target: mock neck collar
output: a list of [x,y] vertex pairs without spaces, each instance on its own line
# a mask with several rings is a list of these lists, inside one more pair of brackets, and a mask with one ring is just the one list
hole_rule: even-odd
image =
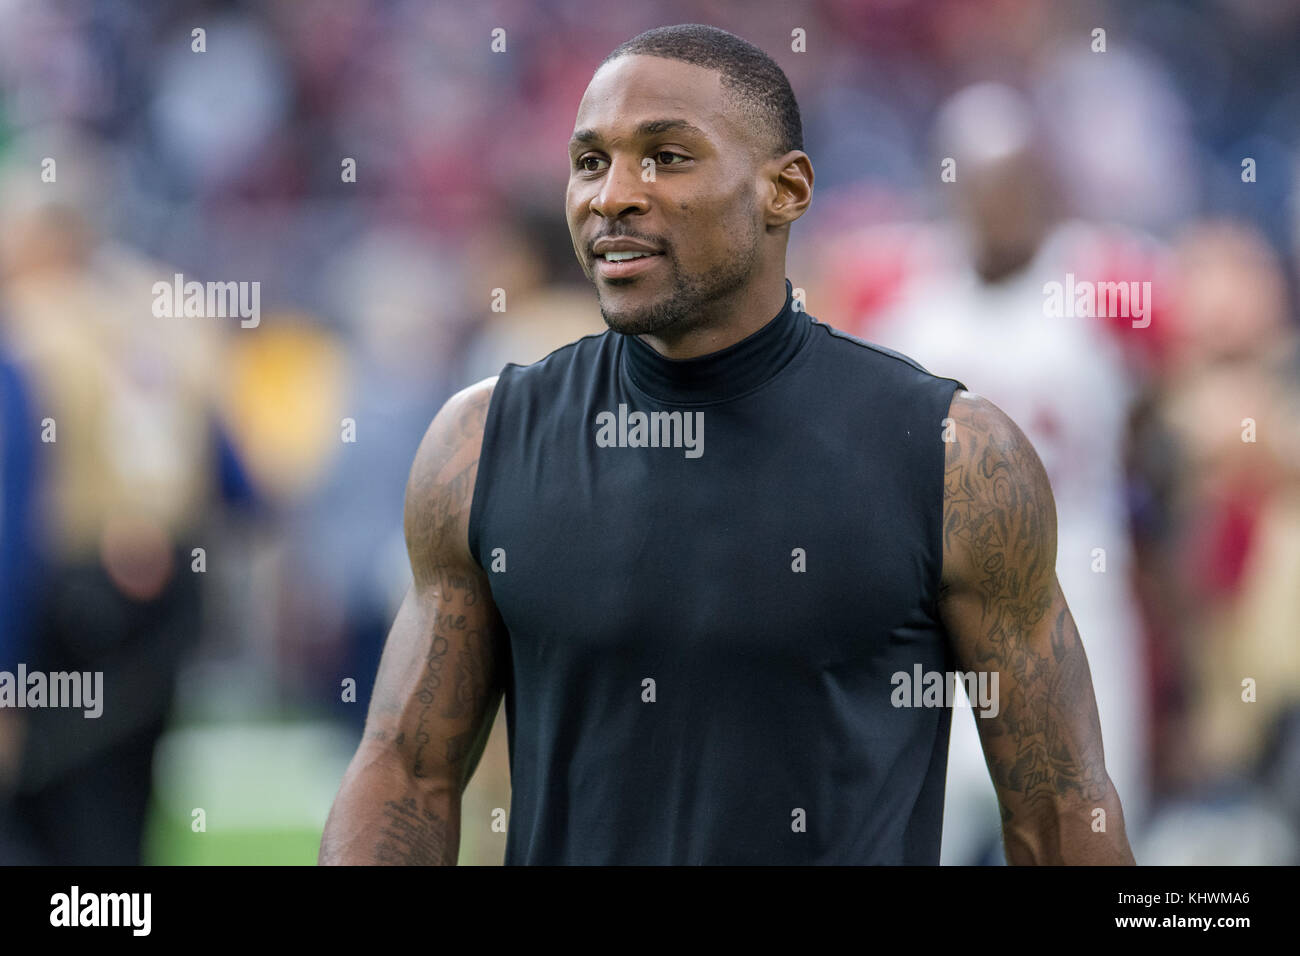
[[621,370],[639,390],[661,401],[678,404],[705,404],[736,398],[764,384],[786,366],[807,339],[811,325],[805,313],[794,308],[792,285],[787,277],[785,304],[779,313],[762,327],[745,338],[723,349],[688,359],[668,359],[634,335],[619,335],[623,341]]

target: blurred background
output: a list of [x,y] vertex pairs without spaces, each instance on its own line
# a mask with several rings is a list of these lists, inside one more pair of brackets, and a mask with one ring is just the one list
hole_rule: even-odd
[[[0,0],[0,669],[104,671],[104,716],[90,721],[75,710],[0,709],[0,863],[313,863],[327,810],[359,736],[384,636],[410,579],[401,533],[404,480],[428,420],[455,390],[605,326],[572,252],[563,211],[568,135],[593,69],[616,44],[653,25],[699,21],[734,31],[772,54],[794,85],[817,178],[812,210],[792,228],[788,274],[819,320],[905,353],[1000,404],[1031,437],[1054,483],[1059,519],[1058,574],[1089,653],[1108,756],[1138,863],[1300,863],[1300,540],[1300,5],[1290,0],[902,0],[594,5],[566,0],[499,0],[470,6],[421,0],[214,2]],[[1000,864],[997,810],[968,709],[954,715],[943,862]],[[503,712],[463,804],[461,863],[500,864],[506,835],[491,828],[492,809],[510,807]],[[154,283],[259,281],[261,319],[154,316]],[[1045,283],[1122,282],[1145,291],[1139,311],[1047,314]]]

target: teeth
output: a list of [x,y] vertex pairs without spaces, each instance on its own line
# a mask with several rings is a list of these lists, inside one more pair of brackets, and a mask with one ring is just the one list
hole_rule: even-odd
[[604,258],[608,261],[613,262],[618,262],[625,261],[650,255],[649,253],[630,251],[612,251],[604,254]]

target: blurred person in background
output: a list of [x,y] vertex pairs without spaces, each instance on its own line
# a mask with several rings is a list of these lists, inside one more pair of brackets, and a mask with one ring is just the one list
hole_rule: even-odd
[[[4,176],[4,205],[9,218],[0,245],[7,339],[31,383],[31,428],[40,429],[41,496],[35,503],[47,533],[41,547],[46,561],[26,662],[29,670],[103,672],[101,716],[91,719],[77,709],[29,709],[13,814],[38,862],[54,864],[139,863],[154,747],[169,711],[178,661],[198,631],[198,576],[190,571],[190,549],[212,501],[209,381],[219,361],[214,319],[160,319],[152,315],[152,285],[172,271],[98,235],[95,203],[111,189],[101,176],[110,166],[93,141],[72,133],[16,146]],[[40,155],[59,157],[58,184],[39,181]]]
[[469,247],[467,272],[482,283],[476,294],[486,303],[496,288],[508,293],[508,298],[487,308],[466,353],[464,380],[480,380],[496,373],[506,363],[528,364],[585,335],[602,333],[606,327],[574,262],[571,239],[561,218],[541,209],[530,211],[505,228],[481,233]]
[[[1118,791],[1124,795],[1126,824],[1137,834],[1146,802],[1147,723],[1142,633],[1130,587],[1131,564],[1121,454],[1126,412],[1133,386],[1123,348],[1104,317],[1047,314],[1044,284],[1077,278],[1098,280],[1106,242],[1095,226],[1065,219],[1032,107],[1020,93],[1002,84],[984,83],[960,90],[940,110],[935,129],[936,160],[954,161],[955,181],[948,185],[957,218],[952,227],[899,226],[873,231],[892,247],[893,269],[866,268],[895,285],[887,294],[873,293],[875,309],[860,309],[857,334],[911,356],[935,374],[958,376],[1017,420],[1039,453],[1056,495],[1060,542],[1056,570],[1087,647],[1105,745],[1106,764]],[[944,817],[944,863],[986,862],[1000,857],[999,815],[971,712],[954,714]],[[849,241],[831,267],[853,276],[864,247]],[[1150,279],[1135,270],[1122,279]]]
[[[37,481],[38,419],[33,416],[28,387],[21,368],[12,362],[0,332],[0,670],[15,674],[18,664],[28,659],[34,590],[39,578],[36,515],[33,502]],[[31,850],[20,845],[21,827],[14,814],[13,799],[16,793],[27,724],[25,711],[6,707],[0,709],[0,862],[31,862]]]
[[[239,342],[239,359],[225,390],[242,454],[266,500],[275,505],[276,549],[281,606],[275,631],[280,644],[279,681],[311,698],[333,697],[333,709],[360,733],[364,716],[356,706],[338,701],[338,674],[355,677],[360,698],[368,696],[388,625],[410,581],[401,534],[401,493],[409,472],[412,438],[450,393],[463,349],[462,340],[472,333],[453,254],[431,232],[376,225],[342,247],[330,258],[325,285],[343,320],[335,329],[308,315],[274,315],[263,333]],[[340,439],[343,419],[353,421],[356,433]]]
[[1158,701],[1157,773],[1163,802],[1150,828],[1146,850],[1153,862],[1177,864],[1296,864],[1300,853],[1300,650],[1294,626],[1300,607],[1300,340],[1290,312],[1282,261],[1257,228],[1240,222],[1213,219],[1187,228],[1176,245],[1175,308],[1168,352],[1134,413],[1129,455],[1138,518],[1139,586],[1154,627],[1164,679]]
[[[1300,340],[1289,318],[1288,289],[1280,258],[1256,229],[1238,222],[1212,221],[1191,226],[1176,244],[1176,309],[1169,355],[1135,415],[1130,455],[1137,485],[1150,512],[1142,528],[1144,599],[1164,625],[1162,654],[1179,682],[1163,710],[1161,780],[1170,793],[1205,791],[1212,784],[1253,774],[1278,721],[1300,702],[1300,647],[1294,628],[1300,609]],[[1245,679],[1258,682],[1257,701],[1242,700]]]

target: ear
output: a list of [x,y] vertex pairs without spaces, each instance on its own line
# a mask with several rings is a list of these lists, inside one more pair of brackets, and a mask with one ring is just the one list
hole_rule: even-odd
[[765,223],[768,229],[787,225],[801,216],[810,204],[813,191],[814,173],[810,159],[804,151],[794,150],[774,159],[764,165],[762,174],[767,185],[767,205],[765,211]]

